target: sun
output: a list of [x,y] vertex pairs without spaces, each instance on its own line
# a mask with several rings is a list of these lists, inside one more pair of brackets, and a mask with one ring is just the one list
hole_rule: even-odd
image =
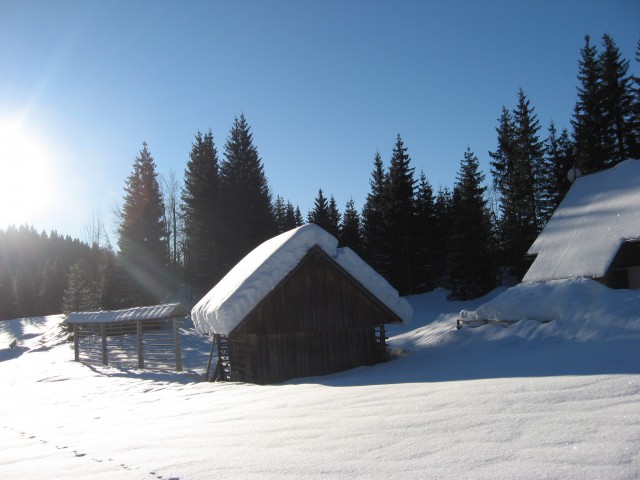
[[52,181],[53,167],[51,163],[50,154],[43,143],[34,132],[30,131],[19,121],[6,120],[0,119],[0,230],[11,224],[19,225],[27,223],[32,225],[45,216],[52,206]]

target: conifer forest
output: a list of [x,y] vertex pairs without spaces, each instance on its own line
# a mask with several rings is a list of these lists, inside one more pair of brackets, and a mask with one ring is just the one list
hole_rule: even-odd
[[[429,183],[429,172],[414,170],[410,150],[399,133],[395,138],[391,158],[385,159],[376,151],[371,152],[370,189],[359,212],[353,199],[339,206],[327,184],[316,192],[312,208],[307,213],[272,190],[248,121],[243,114],[234,119],[223,144],[211,131],[195,132],[190,153],[185,152],[183,179],[174,174],[161,178],[153,154],[153,145],[142,144],[123,183],[123,196],[116,215],[117,239],[111,243],[100,213],[89,219],[83,242],[55,232],[39,232],[32,226],[12,226],[0,231],[0,320],[73,311],[122,308],[176,300],[185,302],[196,301],[218,282],[243,256],[268,238],[311,221],[338,238],[340,245],[352,248],[404,295],[425,292],[440,287],[450,290],[452,299],[473,299],[500,285],[519,281],[528,267],[526,252],[569,189],[568,171],[576,168],[583,175],[606,169],[628,158],[640,158],[640,79],[629,73],[630,60],[623,58],[613,38],[605,34],[599,43],[586,36],[578,58],[576,103],[569,125],[540,125],[534,102],[522,88],[516,91],[512,106],[496,106],[495,149],[480,154],[490,156],[490,172],[481,172],[478,156],[471,148],[460,152],[459,167],[453,185],[436,189]],[[640,62],[640,41],[633,61]]]

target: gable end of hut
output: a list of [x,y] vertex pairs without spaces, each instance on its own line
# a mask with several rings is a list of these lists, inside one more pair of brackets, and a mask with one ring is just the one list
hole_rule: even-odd
[[300,262],[279,284],[275,289],[260,302],[228,336],[228,345],[232,377],[256,383],[274,383],[297,377],[322,375],[365,365],[371,365],[386,360],[386,348],[384,342],[384,323],[402,323],[401,319],[356,280],[320,248],[314,246]]

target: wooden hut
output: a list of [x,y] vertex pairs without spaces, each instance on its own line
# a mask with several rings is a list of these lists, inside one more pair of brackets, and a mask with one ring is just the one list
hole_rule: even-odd
[[411,318],[412,309],[384,279],[349,249],[339,249],[335,238],[316,225],[306,225],[267,241],[248,255],[192,309],[192,317],[198,332],[211,334],[218,351],[218,360],[211,379],[237,380],[263,384],[280,382],[290,378],[321,375],[380,362],[386,360],[385,323],[404,323]]
[[577,277],[585,277],[595,279],[612,288],[640,289],[640,160],[626,160],[609,169],[576,179],[568,192],[527,253],[535,259],[524,277],[522,282],[538,282]]
[[113,365],[122,367],[154,369],[169,369],[182,370],[179,330],[179,322],[191,313],[183,305],[175,303],[162,305],[129,308],[123,310],[71,313],[64,322],[73,326],[75,360],[92,364]]

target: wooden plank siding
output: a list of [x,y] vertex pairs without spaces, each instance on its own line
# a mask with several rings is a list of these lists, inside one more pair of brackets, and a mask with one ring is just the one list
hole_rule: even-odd
[[[371,365],[385,360],[385,349],[381,347],[380,338],[375,329],[387,323],[400,323],[400,319],[323,251],[319,248],[312,248],[300,263],[229,335],[230,378],[262,384],[279,382],[296,377],[322,375],[365,365]],[[384,348],[384,333],[382,333],[382,345]]]

